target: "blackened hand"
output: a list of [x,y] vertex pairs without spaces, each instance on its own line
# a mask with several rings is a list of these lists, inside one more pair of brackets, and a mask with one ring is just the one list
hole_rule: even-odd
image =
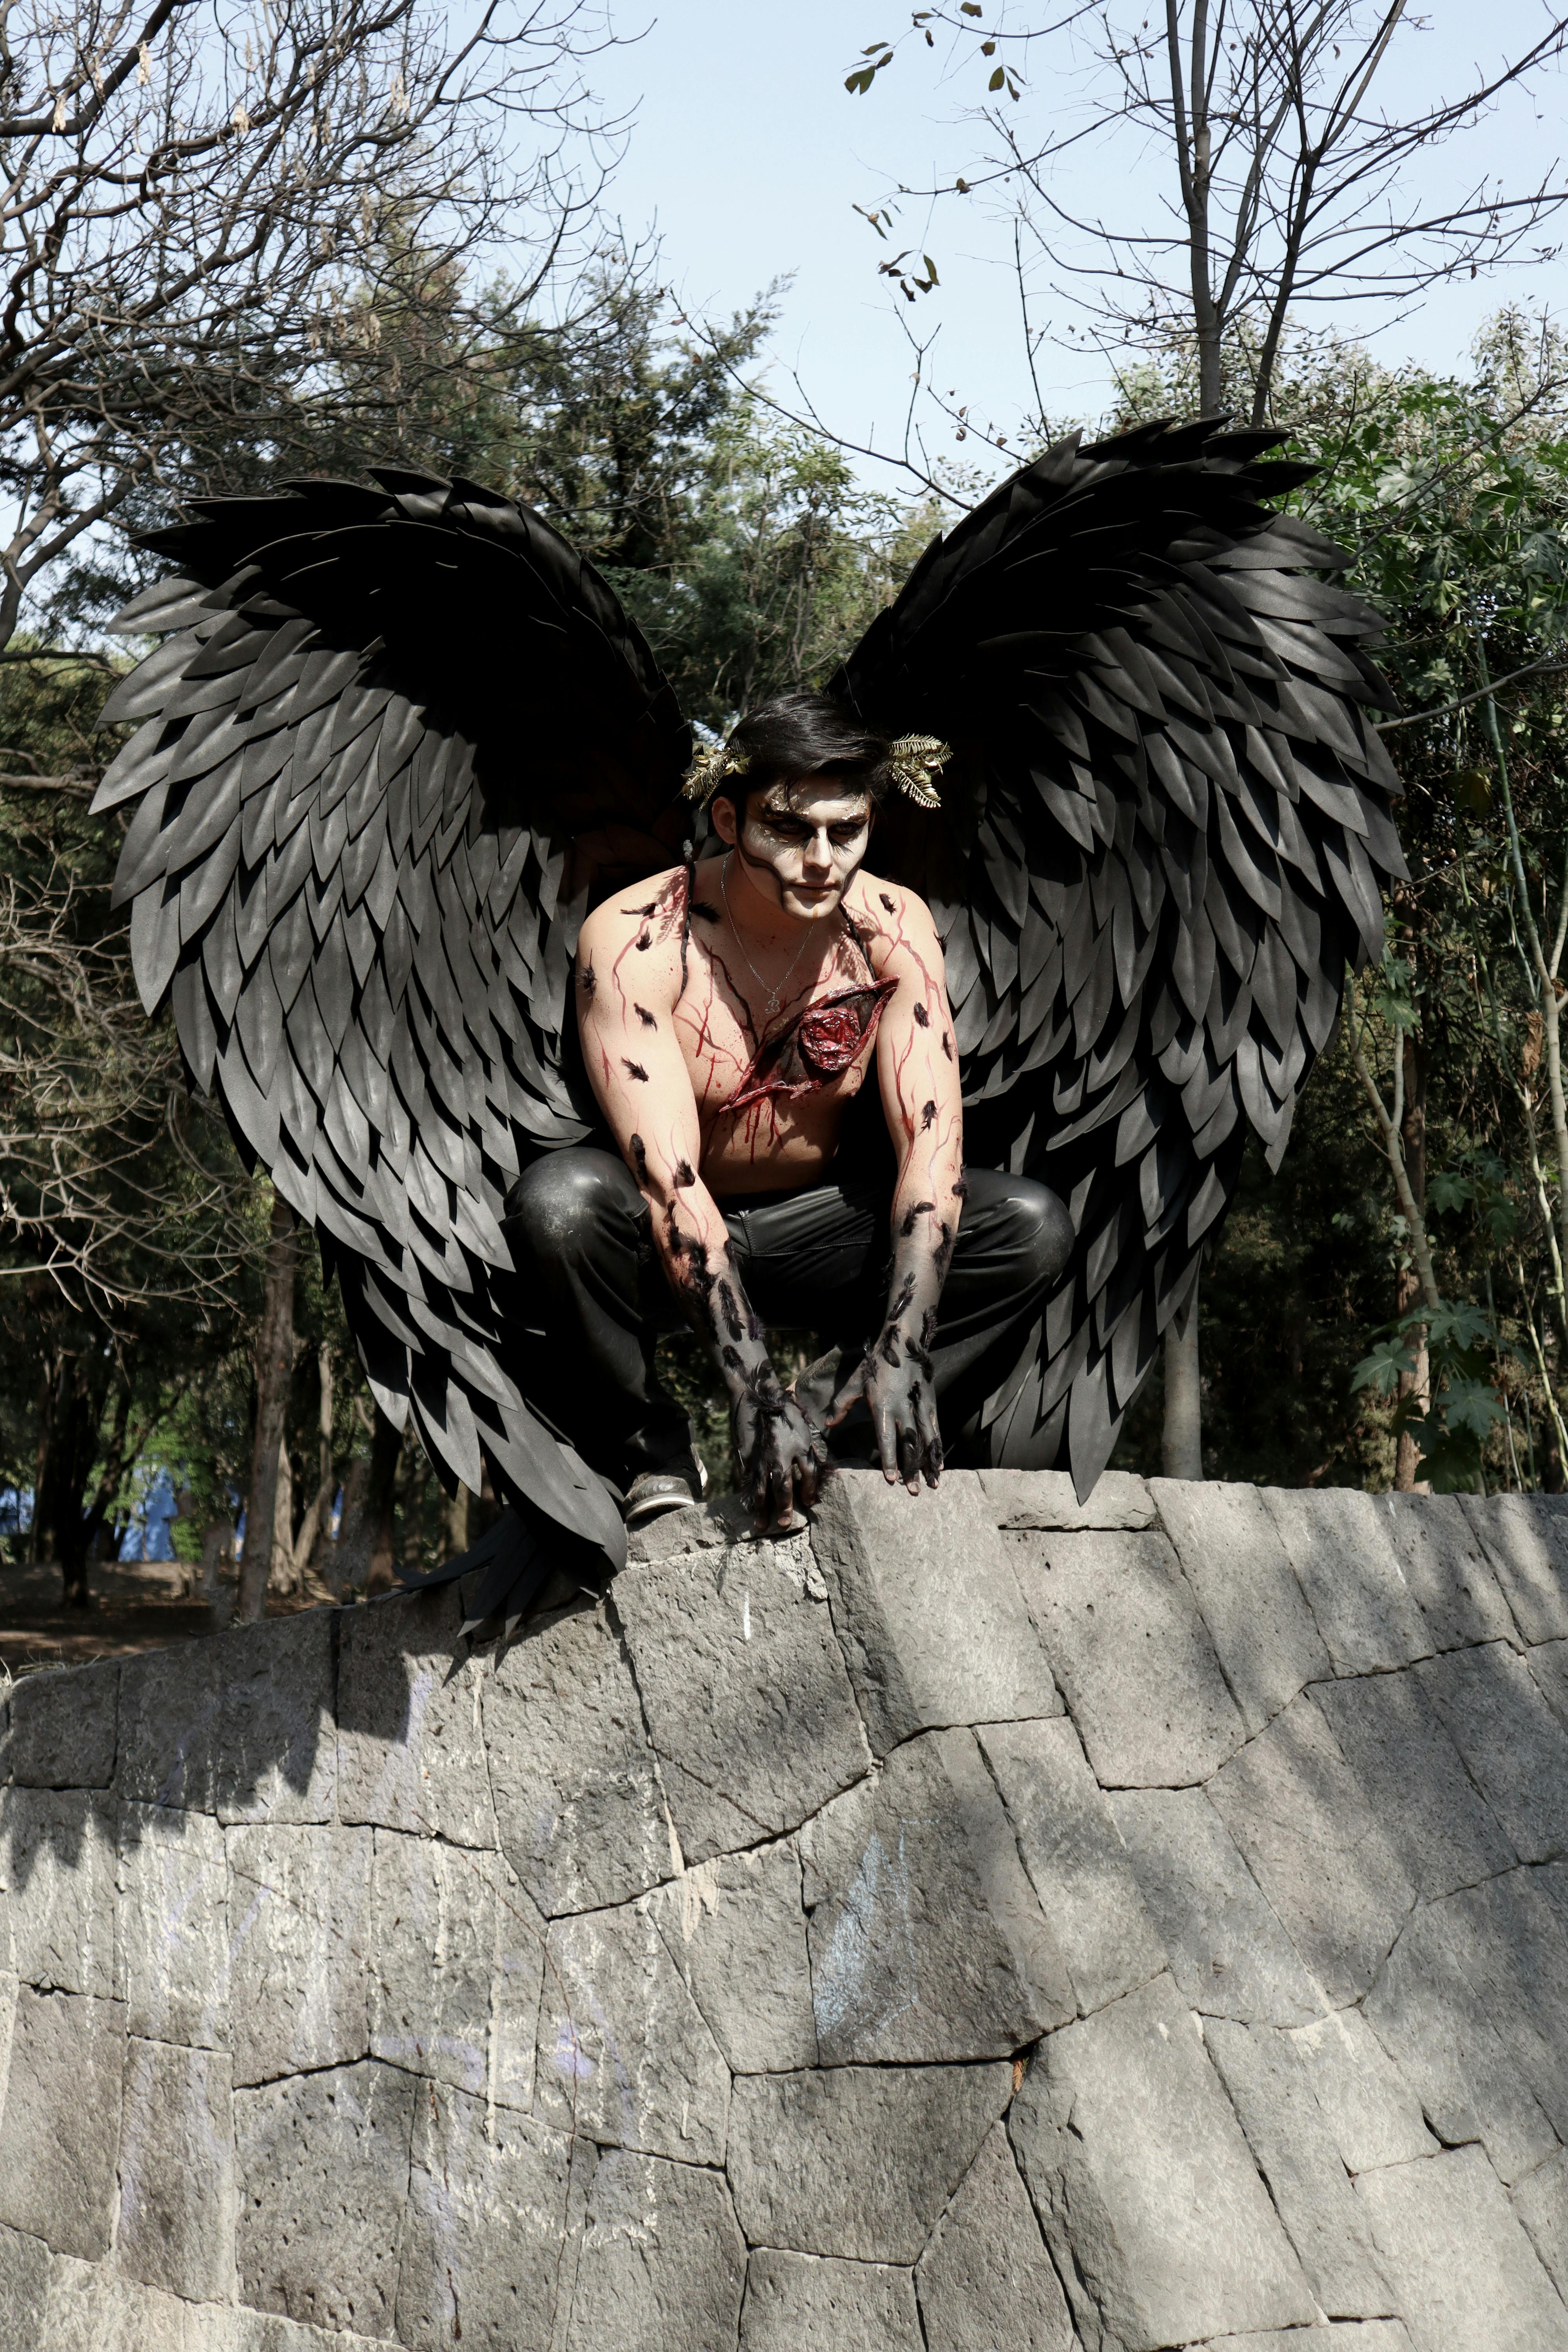
[[820,1428],[795,1395],[771,1381],[752,1383],[733,1402],[731,1416],[733,1444],[742,1471],[744,1490],[759,1531],[772,1524],[786,1529],[796,1526],[795,1504],[804,1511],[811,1508],[831,1468],[831,1457]]
[[880,1348],[865,1355],[838,1391],[826,1423],[828,1428],[837,1426],[862,1399],[869,1409],[885,1476],[890,1485],[901,1481],[911,1494],[919,1494],[921,1474],[932,1488],[939,1483],[943,1459],[928,1358],[923,1363],[899,1349],[900,1362],[889,1364]]

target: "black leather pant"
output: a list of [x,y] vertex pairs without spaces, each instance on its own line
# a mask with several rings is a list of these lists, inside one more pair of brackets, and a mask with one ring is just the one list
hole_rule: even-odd
[[[506,1360],[531,1403],[592,1465],[622,1489],[642,1472],[664,1468],[689,1454],[686,1413],[660,1387],[652,1362],[658,1338],[683,1321],[656,1255],[649,1213],[623,1161],[608,1151],[584,1147],[552,1151],[532,1164],[510,1190],[505,1230],[519,1273]],[[825,1410],[840,1376],[880,1327],[887,1302],[891,1248],[888,1181],[847,1179],[785,1192],[721,1202],[739,1274],[751,1305],[770,1327],[814,1331],[828,1355],[800,1385],[808,1403]],[[1070,1221],[1056,1194],[1030,1178],[972,1169],[932,1350],[941,1427],[950,1459],[963,1459],[981,1404],[1003,1378],[1072,1245]],[[837,1452],[868,1459],[869,1418],[862,1405],[835,1437]]]

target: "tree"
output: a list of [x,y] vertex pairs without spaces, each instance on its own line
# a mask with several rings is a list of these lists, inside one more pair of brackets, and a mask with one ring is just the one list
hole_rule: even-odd
[[[356,431],[373,441],[415,383],[354,365],[367,336],[395,331],[413,352],[422,307],[437,295],[448,311],[466,268],[504,235],[511,250],[530,252],[525,289],[535,291],[591,215],[605,157],[579,69],[606,37],[584,0],[512,0],[451,16],[404,0],[160,0],[139,18],[113,0],[84,0],[66,16],[34,1],[4,10],[0,148],[5,200],[0,218],[0,649],[69,556],[79,565],[138,500],[197,486],[243,442],[307,457],[319,425],[357,397]],[[386,257],[413,247],[423,259],[417,273],[389,268]]]
[[[1118,373],[1128,358],[1166,346],[1173,332],[1193,352],[1199,412],[1215,414],[1242,389],[1255,424],[1271,419],[1274,373],[1287,327],[1306,307],[1374,301],[1400,314],[1448,280],[1539,259],[1550,250],[1538,242],[1568,201],[1562,175],[1535,184],[1471,176],[1461,160],[1436,193],[1425,166],[1510,99],[1536,91],[1568,44],[1568,16],[1553,15],[1536,39],[1505,53],[1454,96],[1390,112],[1377,100],[1408,86],[1413,38],[1427,26],[1398,0],[1169,0],[1145,10],[1070,6],[1049,21],[987,27],[975,0],[915,12],[902,43],[873,43],[846,84],[857,95],[870,90],[905,41],[933,47],[942,29],[957,53],[994,59],[976,123],[985,152],[953,188],[902,188],[866,214],[881,238],[894,239],[903,202],[998,204],[1015,230],[1022,326],[1032,385],[1035,431],[1047,432],[1033,361],[1048,330],[1033,326],[1031,306],[1043,286],[1077,313],[1068,333],[1074,349],[1096,348]],[[1156,218],[1079,211],[1057,192],[1061,158],[1079,148],[1104,161],[1096,184],[1118,188],[1132,175],[1116,165],[1152,152],[1163,181]],[[935,272],[910,277],[902,254],[881,264],[910,301],[930,291]],[[1053,127],[1042,136],[1031,124],[1033,90],[1048,91]]]

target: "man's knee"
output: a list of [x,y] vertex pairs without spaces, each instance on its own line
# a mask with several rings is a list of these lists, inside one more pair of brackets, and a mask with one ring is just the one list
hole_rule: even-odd
[[1064,1203],[1047,1185],[1022,1175],[1006,1177],[1005,1246],[1014,1262],[1020,1286],[1045,1286],[1054,1283],[1068,1264],[1075,1241],[1071,1221]]
[[579,1256],[601,1230],[606,1214],[626,1206],[622,1195],[635,1191],[619,1162],[599,1150],[565,1149],[546,1153],[523,1171],[506,1195],[508,1232],[540,1260],[560,1260]]

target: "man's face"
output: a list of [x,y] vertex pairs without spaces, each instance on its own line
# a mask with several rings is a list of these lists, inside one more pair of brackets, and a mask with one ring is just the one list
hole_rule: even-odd
[[867,853],[872,812],[869,795],[831,778],[776,782],[747,797],[744,827],[737,832],[733,803],[716,800],[712,820],[721,838],[732,845],[748,879],[764,899],[798,920],[817,920],[835,914]]

